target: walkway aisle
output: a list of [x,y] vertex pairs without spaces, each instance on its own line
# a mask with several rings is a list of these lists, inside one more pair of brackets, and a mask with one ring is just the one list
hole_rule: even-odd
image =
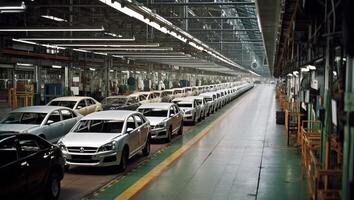
[[[286,148],[286,135],[282,133],[283,127],[275,125],[275,113],[276,107],[274,86],[260,85],[249,92],[234,105],[231,112],[217,125],[210,130],[208,134],[187,151],[181,158],[143,190],[134,198],[144,200],[164,200],[181,199],[185,200],[230,199],[235,200],[242,199],[306,199],[306,187],[305,182],[301,177],[300,159],[296,150]],[[263,161],[261,173],[259,166]]]

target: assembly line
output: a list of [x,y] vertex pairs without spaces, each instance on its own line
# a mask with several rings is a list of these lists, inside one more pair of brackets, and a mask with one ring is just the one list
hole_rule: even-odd
[[[47,165],[53,165],[48,159],[61,160],[53,166],[56,170],[43,172],[42,176],[36,177],[37,181],[31,183],[34,189],[27,192],[25,196],[36,194],[38,188],[46,187],[44,191],[48,198],[55,199],[59,198],[60,192],[60,182],[65,177],[64,170],[68,172],[76,167],[114,167],[117,172],[124,172],[128,167],[130,159],[141,154],[145,156],[149,156],[152,141],[160,140],[169,143],[175,135],[183,135],[184,124],[190,124],[194,125],[207,117],[253,87],[253,83],[241,82],[209,86],[190,92],[183,88],[173,90],[172,95],[167,98],[161,98],[154,96],[155,92],[138,93],[122,97],[107,97],[100,103],[90,97],[62,97],[54,99],[44,106],[37,106],[23,107],[10,112],[0,123],[0,128],[2,135],[0,142],[1,147],[5,145],[9,148],[6,158],[7,162],[12,162],[18,158],[11,156],[24,151],[34,151],[39,148],[43,151],[48,151],[48,145],[42,146],[40,141],[52,144],[50,148],[60,148],[61,153],[55,153],[51,150],[36,160],[31,160],[33,156],[21,161],[20,166],[31,165],[41,162]],[[14,188],[17,183],[13,181],[14,186],[3,181],[1,185],[7,185],[6,189],[1,190],[1,196],[5,198],[14,197],[23,197],[21,193],[17,193]],[[17,162],[7,166],[2,172],[15,175],[13,171]],[[29,140],[24,140],[17,134],[22,132],[23,137],[31,136]],[[134,105],[137,100],[138,107],[127,107],[130,103]],[[169,102],[157,102],[156,99],[164,100]],[[20,138],[17,140],[13,140],[15,136]],[[15,177],[8,177],[15,180]],[[20,149],[15,148],[18,145]]]

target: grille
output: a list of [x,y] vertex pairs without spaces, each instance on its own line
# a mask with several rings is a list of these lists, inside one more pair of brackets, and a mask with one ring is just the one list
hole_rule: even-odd
[[[94,153],[96,152],[98,148],[94,147],[68,147],[67,148],[69,152],[78,153]],[[82,148],[83,148],[84,151],[81,151]]]
[[71,159],[67,159],[67,161],[71,162],[82,163],[95,163],[99,162],[98,160],[94,160],[93,161],[92,156],[88,155],[71,155]]

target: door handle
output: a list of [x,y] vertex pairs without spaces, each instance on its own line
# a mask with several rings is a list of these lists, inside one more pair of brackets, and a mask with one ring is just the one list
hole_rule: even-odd
[[21,163],[21,167],[28,167],[29,165],[27,161],[25,161]]

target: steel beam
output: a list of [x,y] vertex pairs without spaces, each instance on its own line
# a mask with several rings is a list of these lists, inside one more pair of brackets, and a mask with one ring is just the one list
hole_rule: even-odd
[[255,7],[255,2],[178,2],[174,3],[168,2],[155,2],[150,4],[150,5],[155,6],[192,6],[222,6],[229,5],[246,6],[251,6]]
[[258,31],[259,33],[259,29],[190,29],[187,31],[226,31],[231,32],[229,31],[234,32],[240,31],[238,32],[247,31]]
[[196,16],[192,17],[163,17],[166,19],[208,19],[212,20],[217,19],[223,20],[234,19],[246,19],[257,20],[257,18],[255,17],[224,17],[208,16]]

